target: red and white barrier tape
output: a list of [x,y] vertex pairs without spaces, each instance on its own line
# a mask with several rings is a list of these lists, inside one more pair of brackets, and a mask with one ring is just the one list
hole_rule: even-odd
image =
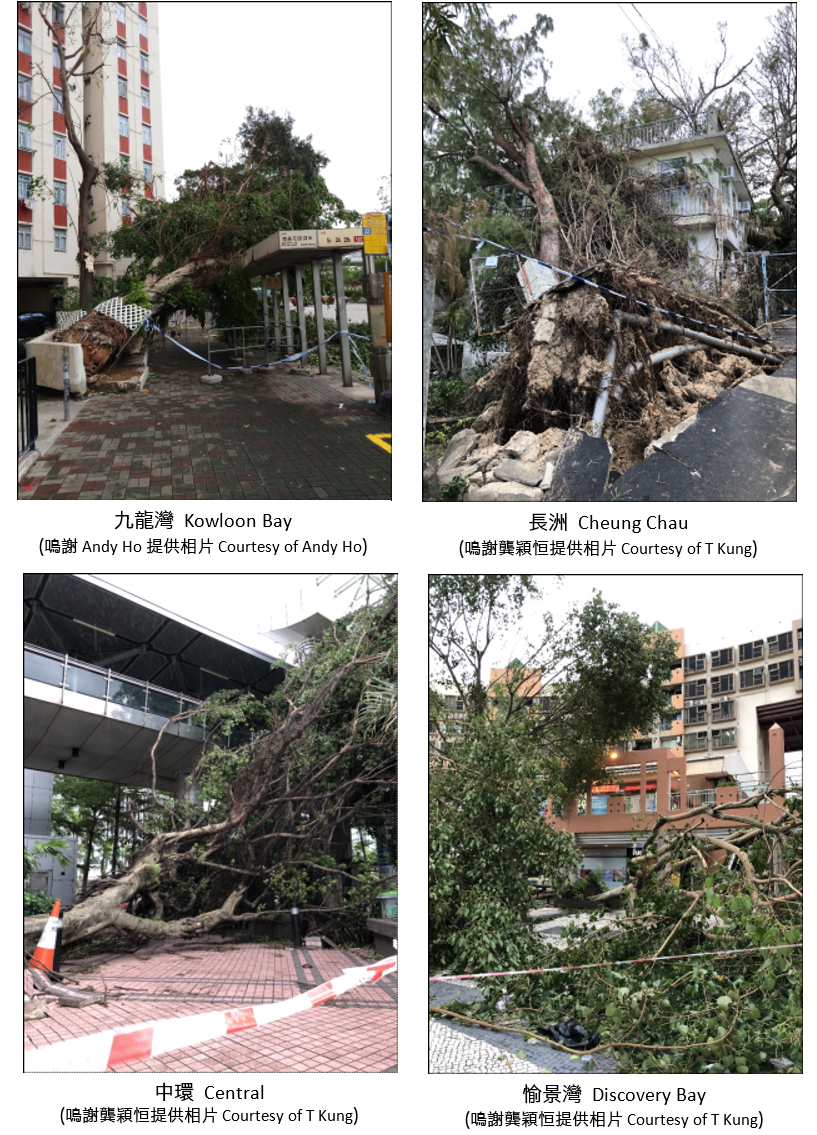
[[345,969],[342,975],[302,994],[281,1002],[142,1023],[70,1040],[25,1052],[25,1071],[104,1071],[122,1064],[146,1060],[171,1050],[200,1043],[285,1018],[323,1003],[357,986],[378,980],[386,974],[398,971],[396,955],[369,966]]

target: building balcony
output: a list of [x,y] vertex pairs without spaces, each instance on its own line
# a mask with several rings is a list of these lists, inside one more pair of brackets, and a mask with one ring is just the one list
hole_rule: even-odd
[[718,211],[719,204],[715,190],[708,183],[703,185],[685,185],[669,187],[658,191],[656,195],[662,211],[675,219],[690,218],[707,218]]
[[678,117],[635,126],[623,127],[613,131],[603,133],[599,136],[610,148],[636,148],[680,142],[713,133],[708,127],[712,125],[711,117],[705,109],[696,115]]

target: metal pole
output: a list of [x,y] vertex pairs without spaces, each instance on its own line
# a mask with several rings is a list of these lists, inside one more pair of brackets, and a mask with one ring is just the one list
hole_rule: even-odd
[[[693,331],[688,328],[661,321],[658,325],[659,329],[677,334],[717,347],[722,350],[740,354],[760,361],[780,364],[782,360],[778,357],[755,350],[699,332]],[[652,322],[649,318],[620,312],[621,319],[626,322],[648,327],[653,326]]]
[[767,297],[768,299],[767,284],[766,253],[762,251],[761,255],[763,291],[764,324],[768,325],[769,319],[768,306]]
[[69,353],[67,348],[63,348],[63,380],[64,402],[64,421],[70,421],[70,385],[69,362]]
[[[602,377],[594,409],[590,432],[593,437],[601,438],[603,426],[609,395],[609,386],[613,375],[617,351],[617,339],[615,333],[608,348],[607,364],[606,369]],[[617,326],[621,322],[617,311],[614,316]]]
[[342,381],[344,387],[351,387],[353,383],[351,373],[351,356],[348,329],[344,280],[343,276],[342,253],[333,253],[333,264],[336,299],[336,315],[341,349],[342,371]]
[[293,270],[295,275],[296,295],[296,302],[298,317],[300,340],[299,352],[306,351],[307,344],[303,289],[303,280],[300,266],[296,265]]
[[289,356],[294,352],[293,335],[291,320],[289,288],[288,269],[283,269],[281,273],[282,285],[282,299],[284,311],[284,323],[286,343],[286,352]]
[[301,948],[301,937],[299,913],[299,909],[295,904],[291,909],[291,930],[293,945],[294,948]]
[[280,311],[278,299],[278,290],[276,289],[273,294],[273,312],[274,334],[276,354],[277,359],[281,357],[281,340],[280,317]]
[[268,308],[267,285],[267,278],[265,274],[262,278],[262,313],[264,341],[264,361],[266,365],[269,361],[268,354],[268,331],[269,319]]
[[[322,306],[322,298],[320,284],[320,261],[316,259],[312,261],[313,290],[315,302],[315,316],[317,336],[319,344],[323,344],[325,336]],[[319,374],[324,375],[328,374],[326,348],[324,344],[318,347],[319,363]]]

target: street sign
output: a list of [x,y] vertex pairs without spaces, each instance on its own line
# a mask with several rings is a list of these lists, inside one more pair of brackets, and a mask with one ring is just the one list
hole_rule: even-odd
[[364,242],[364,236],[361,228],[318,230],[318,248],[328,248],[346,249],[350,251],[360,250]]
[[364,249],[364,253],[368,255],[384,255],[388,254],[387,216],[382,213],[367,213],[362,216]]

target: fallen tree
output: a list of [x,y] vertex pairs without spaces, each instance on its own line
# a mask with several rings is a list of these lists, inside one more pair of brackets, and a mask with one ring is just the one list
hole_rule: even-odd
[[[596,435],[608,438],[613,454],[612,468],[620,473],[643,459],[650,445],[697,412],[701,405],[753,375],[772,372],[780,365],[783,355],[724,303],[673,287],[643,270],[603,261],[582,272],[583,280],[569,279],[548,291],[511,324],[508,334],[509,352],[471,388],[472,435],[455,437],[440,464],[440,484],[459,476],[472,487],[514,479],[498,468],[509,457],[526,465],[519,480],[537,492],[569,426],[591,429],[603,383],[611,391],[606,416]],[[691,340],[673,327],[677,326],[718,339],[717,344]],[[508,444],[521,432],[526,436],[524,455]]]
[[614,1056],[618,1073],[796,1073],[802,1070],[803,801],[798,791],[773,789],[724,805],[707,805],[656,819],[639,857],[630,861],[628,882],[591,900],[601,905],[618,902],[622,908],[611,922],[599,913],[564,934],[559,945],[544,945],[526,966],[553,971],[485,981],[483,1005],[467,1010],[457,1001],[448,1007],[484,1021],[496,1019],[495,1003],[501,995],[513,1011],[501,1015],[501,1023],[528,1034],[541,1033],[555,1022],[575,1020],[599,1039],[587,1052]]
[[[143,839],[135,860],[119,877],[98,882],[96,890],[63,915],[63,942],[66,946],[112,930],[145,938],[164,938],[206,933],[287,913],[295,900],[306,924],[355,937],[377,881],[367,886],[350,854],[349,828],[388,832],[392,861],[396,863],[396,706],[385,704],[382,718],[372,708],[372,691],[396,687],[396,583],[388,582],[384,598],[340,620],[304,661],[289,672],[284,683],[262,703],[250,695],[213,697],[206,704],[208,731],[253,727],[259,736],[237,750],[211,743],[192,773],[201,804],[164,799],[154,788],[154,811],[150,821],[131,816]],[[25,919],[25,946],[31,951],[45,924],[45,915]],[[128,910],[137,898],[146,918]],[[150,753],[149,768],[154,762],[159,738]]]

